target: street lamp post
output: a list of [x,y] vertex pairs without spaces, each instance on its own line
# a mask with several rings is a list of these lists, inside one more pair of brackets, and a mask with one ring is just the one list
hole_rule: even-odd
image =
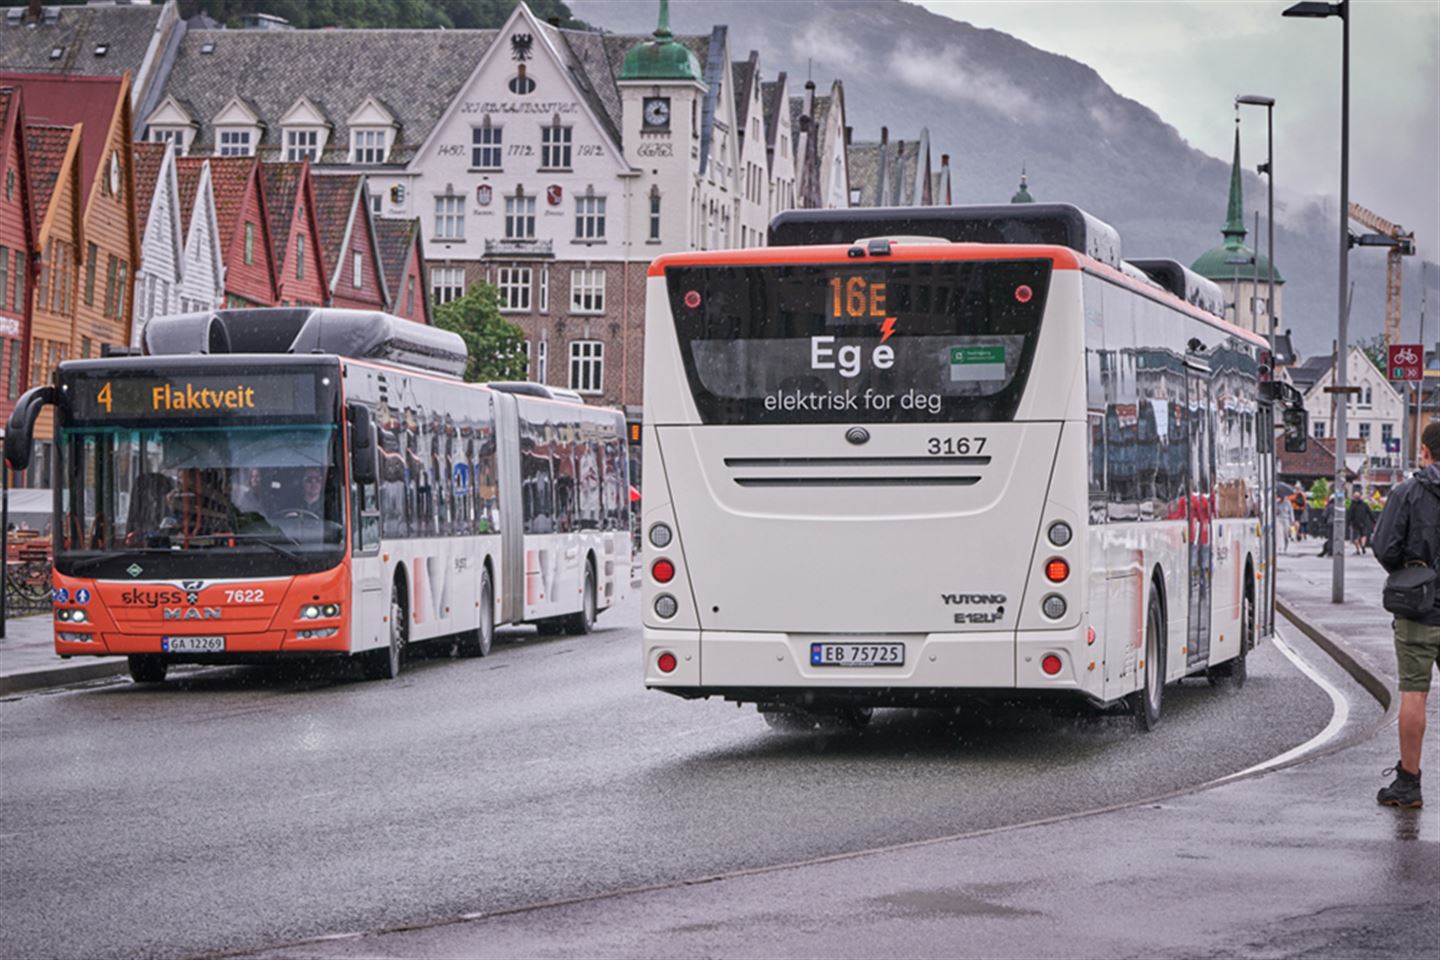
[[1346,308],[1349,239],[1348,208],[1349,75],[1350,71],[1349,40],[1349,0],[1332,3],[1315,0],[1303,0],[1282,11],[1285,17],[1319,18],[1340,17],[1342,26],[1341,124],[1339,222],[1339,276],[1337,301],[1338,337],[1333,394],[1337,398],[1335,472],[1336,507],[1333,512],[1332,543],[1332,603],[1344,603],[1345,514],[1342,495],[1345,487],[1345,458],[1348,432],[1347,417],[1348,312]]
[[1276,102],[1274,98],[1260,95],[1241,95],[1236,98],[1236,105],[1253,105],[1266,107],[1267,113],[1267,159],[1257,170],[1267,176],[1268,204],[1267,220],[1268,228],[1267,257],[1269,261],[1268,272],[1268,318],[1269,328],[1268,339],[1273,371],[1276,360],[1276,331],[1274,263],[1274,182],[1273,159],[1273,108]]

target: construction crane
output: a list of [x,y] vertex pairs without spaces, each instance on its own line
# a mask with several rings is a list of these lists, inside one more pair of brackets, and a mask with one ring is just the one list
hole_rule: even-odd
[[1377,232],[1373,234],[1350,235],[1349,246],[1387,246],[1385,338],[1387,346],[1399,344],[1401,334],[1402,257],[1415,254],[1414,234],[1351,201],[1349,205],[1349,218]]

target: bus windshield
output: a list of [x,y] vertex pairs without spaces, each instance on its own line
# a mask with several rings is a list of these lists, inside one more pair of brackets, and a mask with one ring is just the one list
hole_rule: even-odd
[[63,472],[56,559],[60,572],[109,577],[135,566],[149,577],[180,576],[200,577],[278,575],[322,569],[337,563],[343,546],[344,516],[335,427],[329,424],[159,428],[91,426],[61,430],[59,447]]
[[881,262],[736,266],[678,265],[667,268],[669,298],[689,384],[703,422],[722,424],[789,424],[855,422],[1005,421],[1013,417],[1030,370],[1047,294],[1051,261],[1031,259],[1004,261]]

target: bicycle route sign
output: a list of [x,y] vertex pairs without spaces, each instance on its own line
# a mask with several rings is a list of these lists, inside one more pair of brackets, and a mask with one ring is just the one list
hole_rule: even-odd
[[1387,371],[1389,379],[1393,381],[1419,381],[1423,379],[1423,347],[1419,344],[1397,344],[1388,346],[1388,358]]

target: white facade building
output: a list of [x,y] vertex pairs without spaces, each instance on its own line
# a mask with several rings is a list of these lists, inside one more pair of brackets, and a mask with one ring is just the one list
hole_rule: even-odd
[[[1364,453],[1347,454],[1347,465],[1358,472],[1367,465],[1374,467],[1399,464],[1399,452],[1387,453],[1387,441],[1401,439],[1405,404],[1401,396],[1359,346],[1350,346],[1347,367],[1347,384],[1360,392],[1347,395],[1347,430],[1349,438],[1364,440]],[[1334,383],[1332,364],[1328,364],[1304,393],[1305,404],[1310,417],[1312,436],[1332,440],[1335,435],[1335,395],[1324,391]]]

